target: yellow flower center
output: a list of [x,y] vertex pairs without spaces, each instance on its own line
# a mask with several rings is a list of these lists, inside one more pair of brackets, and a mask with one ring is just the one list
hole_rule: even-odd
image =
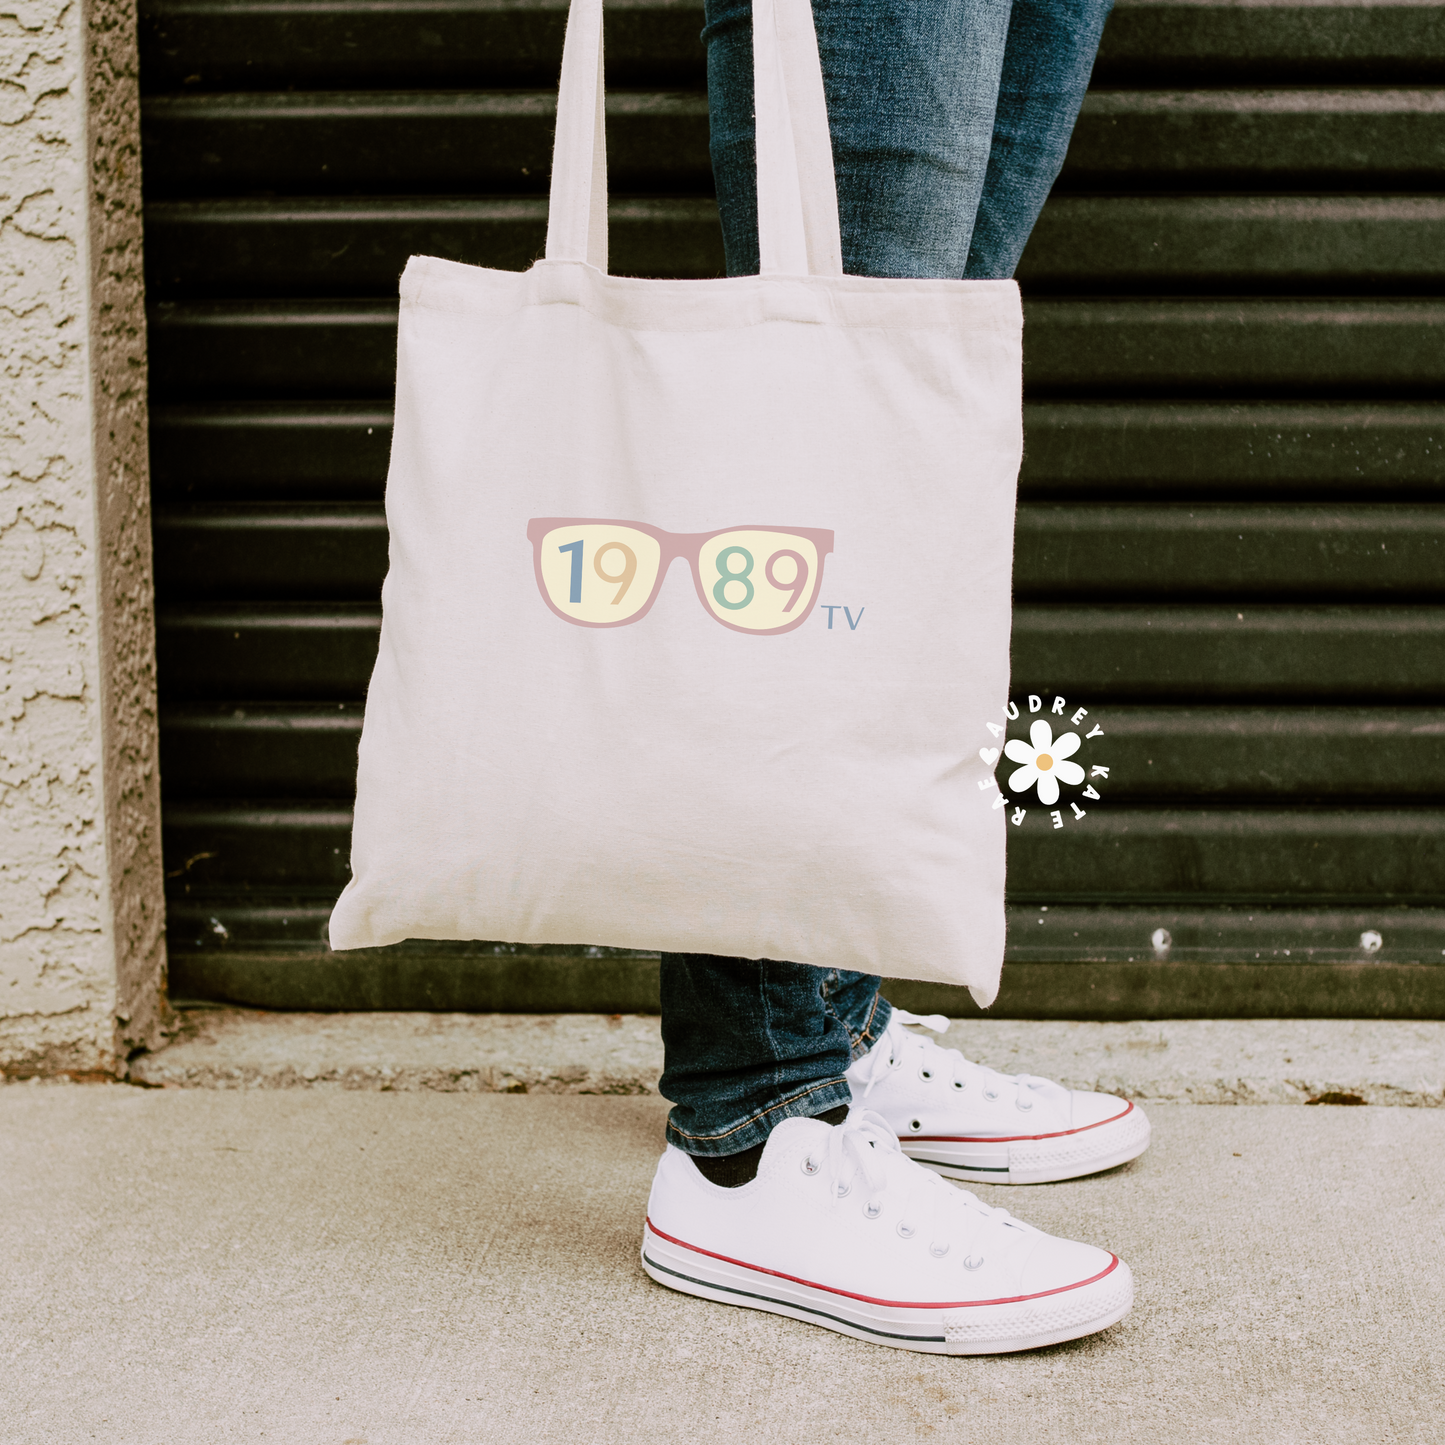
[[1041,770],[1047,771],[1053,767],[1053,758],[1047,753],[1036,756],[1036,766]]

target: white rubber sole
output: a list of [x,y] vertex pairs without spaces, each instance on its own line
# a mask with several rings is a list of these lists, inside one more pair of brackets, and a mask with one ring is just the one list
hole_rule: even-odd
[[649,1220],[645,1227],[641,1256],[643,1268],[654,1281],[674,1290],[723,1303],[782,1315],[876,1344],[913,1351],[947,1355],[984,1355],[1031,1350],[1090,1335],[1119,1322],[1133,1305],[1133,1283],[1130,1268],[1111,1254],[1111,1265],[1092,1279],[1034,1296],[985,1302],[932,1306],[868,1299],[814,1284],[703,1251],[655,1230]]
[[1142,1154],[1150,1142],[1150,1125],[1144,1113],[1131,1103],[1119,1115],[1096,1125],[1056,1134],[994,1138],[900,1137],[904,1154],[947,1178],[973,1183],[1026,1184],[1053,1182],[1090,1175],[1126,1163]]

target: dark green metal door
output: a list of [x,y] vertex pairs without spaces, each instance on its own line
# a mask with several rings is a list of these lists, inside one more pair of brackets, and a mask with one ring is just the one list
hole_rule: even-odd
[[[1013,692],[1087,706],[1109,742],[1104,796],[1077,825],[1010,828],[1010,962],[995,1014],[1082,1017],[1252,1014],[1442,1016],[1445,997],[1445,5],[1119,0],[1065,170],[1024,258],[1026,442],[1017,546]],[[520,269],[540,251],[564,2],[555,0],[150,0],[142,6],[146,228],[166,836],[173,991],[288,1007],[646,1008],[655,997],[655,963],[609,950],[519,950],[506,945],[404,946],[364,956],[326,954],[323,922],[346,875],[355,750],[379,623],[397,273],[412,251]],[[690,0],[610,0],[607,13],[613,270],[647,276],[710,277],[723,269],[708,159],[700,7]],[[898,1001],[964,1009],[963,999],[917,985],[893,988]]]

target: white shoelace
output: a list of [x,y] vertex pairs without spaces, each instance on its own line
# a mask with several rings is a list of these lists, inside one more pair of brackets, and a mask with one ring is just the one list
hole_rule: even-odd
[[[814,1174],[825,1170],[832,1196],[841,1200],[853,1194],[856,1184],[866,1185],[862,1207],[871,1219],[882,1213],[889,1184],[906,1178],[907,1190],[895,1227],[902,1238],[911,1238],[922,1229],[934,1257],[946,1256],[964,1226],[972,1222],[971,1237],[986,1220],[998,1224],[1016,1224],[1006,1210],[988,1207],[969,1191],[961,1190],[920,1165],[899,1170],[892,1156],[903,1159],[900,1143],[882,1115],[856,1108],[844,1123],[831,1129],[821,1156],[812,1151],[803,1162],[804,1173]],[[982,1251],[976,1249],[964,1258],[965,1266],[973,1270],[983,1263]]]
[[921,1016],[895,1006],[887,1029],[883,1037],[866,1058],[862,1102],[866,1102],[875,1084],[889,1072],[903,1065],[907,1053],[921,1052],[924,1056],[927,1075],[939,1074],[949,1082],[967,1082],[967,1074],[984,1077],[985,1093],[1004,1084],[1012,1084],[1020,1090],[1020,1107],[1027,1109],[1033,1104],[1022,1092],[1052,1087],[1052,1080],[1023,1073],[1009,1076],[968,1060],[957,1050],[943,1048],[931,1039],[907,1032],[906,1026],[919,1026],[939,1034],[945,1033],[951,1024],[946,1017],[938,1014]]

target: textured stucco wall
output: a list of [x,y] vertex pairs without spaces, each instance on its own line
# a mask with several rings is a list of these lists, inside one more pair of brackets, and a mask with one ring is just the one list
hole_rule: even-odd
[[0,432],[0,1008],[0,1067],[46,1070],[117,1069],[132,1049],[153,1040],[160,1025],[164,980],[149,509],[146,462],[137,93],[133,2],[0,1]]
[[119,1055],[156,1043],[164,1018],[165,954],[156,696],[155,633],[148,458],[136,0],[91,0],[84,12],[88,114],[89,247],[92,438],[97,520],[107,857],[116,986],[116,1047]]

